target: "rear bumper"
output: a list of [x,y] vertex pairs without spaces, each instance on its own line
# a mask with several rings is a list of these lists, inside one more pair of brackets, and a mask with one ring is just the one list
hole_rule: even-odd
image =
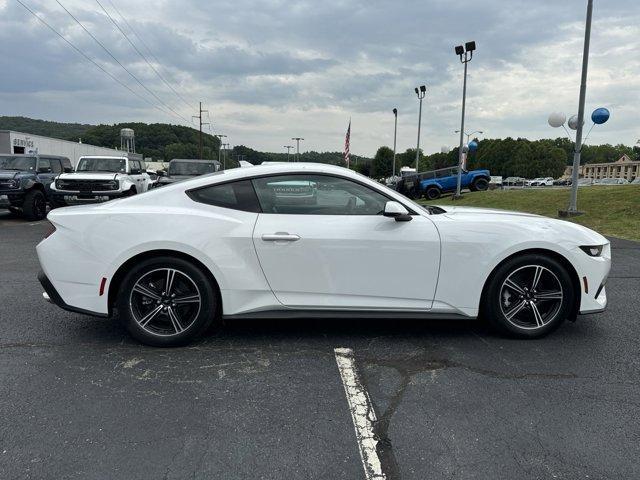
[[91,311],[71,306],[64,302],[64,301],[51,282],[41,270],[38,275],[38,279],[45,291],[43,295],[44,299],[52,303],[65,310],[72,312],[93,316],[107,318],[106,314]]

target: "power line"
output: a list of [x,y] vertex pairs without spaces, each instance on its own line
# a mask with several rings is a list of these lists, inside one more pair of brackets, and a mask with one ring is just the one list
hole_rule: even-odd
[[[108,12],[99,0],[95,1],[124,37],[127,41],[154,72],[175,94],[179,99],[183,101],[188,108],[192,110],[192,107],[173,87],[159,72],[141,51],[137,47],[114,19]],[[124,17],[113,4],[114,3],[110,2],[112,6],[121,18],[129,27],[133,31],[131,27]]]
[[55,0],[65,11],[97,44],[119,65],[143,88],[161,103],[162,105],[184,121],[190,123],[187,119],[177,112],[170,106],[168,105],[142,82],[113,55],[110,50],[87,29],[59,0]]
[[148,99],[131,88],[100,65],[72,43],[47,22],[20,0],[15,0],[38,20],[59,37],[79,54],[99,69],[105,74],[119,84],[136,96],[166,115],[171,113],[166,111],[159,106],[153,103]]

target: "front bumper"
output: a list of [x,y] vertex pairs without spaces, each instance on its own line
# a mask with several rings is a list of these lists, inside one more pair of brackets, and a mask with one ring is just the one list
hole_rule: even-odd
[[581,292],[579,315],[597,313],[604,311],[607,305],[607,297],[605,285],[610,272],[611,262],[611,253],[610,244],[606,244],[601,256],[597,257],[589,257],[578,248],[573,253],[577,261],[574,265],[578,274]]
[[57,204],[78,205],[101,203],[118,198],[124,197],[124,192],[120,191],[89,192],[57,191],[52,191],[52,196]]
[[11,206],[21,206],[24,201],[24,191],[16,189],[12,190],[0,190],[0,208],[7,208]]

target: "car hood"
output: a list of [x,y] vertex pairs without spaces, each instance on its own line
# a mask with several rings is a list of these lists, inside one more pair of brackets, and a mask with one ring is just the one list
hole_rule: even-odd
[[441,207],[446,213],[442,214],[453,220],[469,222],[480,226],[487,232],[494,232],[500,229],[508,228],[524,232],[532,238],[541,238],[549,235],[560,240],[569,240],[575,243],[585,245],[598,245],[610,243],[604,236],[584,226],[565,220],[547,217],[535,214],[487,208],[469,207],[456,207],[447,206]]
[[119,175],[124,175],[120,173],[100,172],[74,172],[72,173],[64,173],[58,176],[59,179],[87,180],[112,180],[117,179]]
[[5,170],[0,170],[0,180],[8,180],[26,176],[31,176],[34,174],[27,172],[23,171]]
[[461,215],[472,215],[476,214],[493,215],[506,215],[520,217],[533,217],[546,218],[539,215],[523,212],[519,212],[497,209],[478,207],[442,206],[438,206],[444,210],[445,210],[446,214],[453,217]]

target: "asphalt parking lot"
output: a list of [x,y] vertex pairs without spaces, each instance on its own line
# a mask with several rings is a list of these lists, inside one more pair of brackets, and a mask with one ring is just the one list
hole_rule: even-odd
[[613,239],[613,268],[608,284],[608,311],[565,324],[553,336],[532,342],[497,337],[478,322],[430,322],[373,320],[243,321],[227,325],[223,332],[182,349],[154,349],[134,343],[120,326],[109,321],[66,312],[44,302],[37,279],[38,263],[34,248],[46,231],[46,222],[30,223],[0,213],[0,479],[180,479],[184,478],[265,479],[362,479],[366,477],[334,348],[352,348],[360,378],[378,417],[374,425],[383,472],[388,479],[439,479],[640,478],[640,350],[639,346],[640,244]]

